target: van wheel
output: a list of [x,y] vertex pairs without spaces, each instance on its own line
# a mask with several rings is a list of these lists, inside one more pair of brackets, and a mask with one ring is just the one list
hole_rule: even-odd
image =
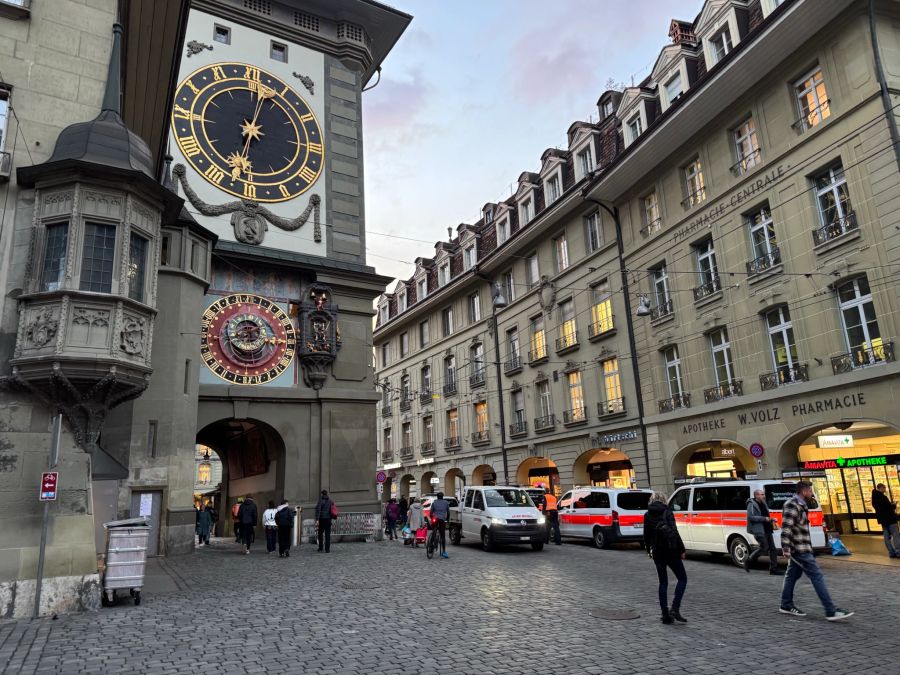
[[534,551],[542,551],[544,547],[544,543],[542,542],[533,542],[532,541],[531,546]]
[[450,540],[451,544],[455,545],[459,545],[461,540],[461,532],[459,528],[453,527],[450,531]]
[[603,529],[599,527],[595,527],[593,533],[593,542],[595,546],[599,549],[605,549],[609,547],[609,538]]
[[487,528],[483,528],[481,531],[481,541],[482,547],[484,551],[489,552],[493,550],[494,546],[492,536]]
[[729,546],[729,550],[731,558],[735,565],[739,567],[743,567],[744,562],[750,554],[751,550],[749,545],[745,539],[737,535],[731,542]]

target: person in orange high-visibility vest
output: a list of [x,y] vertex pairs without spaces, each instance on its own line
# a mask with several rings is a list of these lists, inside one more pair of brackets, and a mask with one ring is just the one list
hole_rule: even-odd
[[559,527],[558,512],[558,504],[556,496],[551,492],[550,488],[545,488],[546,491],[544,497],[543,512],[546,519],[546,543],[550,543],[551,535],[556,545],[561,545],[561,535]]

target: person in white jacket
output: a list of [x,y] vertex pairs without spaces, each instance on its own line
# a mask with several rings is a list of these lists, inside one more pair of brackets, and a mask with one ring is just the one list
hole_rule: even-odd
[[267,554],[273,553],[276,549],[278,528],[275,519],[277,511],[274,501],[270,500],[268,503],[268,507],[263,513],[263,525],[266,536]]
[[416,535],[416,531],[424,526],[424,514],[422,504],[414,497],[410,498],[410,503],[407,515],[408,525],[412,535],[413,547],[417,547]]

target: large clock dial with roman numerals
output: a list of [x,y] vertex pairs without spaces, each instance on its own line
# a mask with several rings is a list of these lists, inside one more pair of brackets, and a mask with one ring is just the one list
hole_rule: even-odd
[[257,385],[272,381],[286,371],[297,351],[296,334],[291,318],[273,301],[254,294],[234,294],[222,298],[211,304],[204,313],[201,326],[201,355],[208,368],[220,378],[234,384]]
[[308,190],[318,179],[324,165],[324,145],[319,123],[306,101],[279,78],[254,66],[241,63],[219,63],[200,68],[189,75],[177,88],[171,119],[173,135],[186,160],[205,180],[227,193],[256,202],[278,202],[290,200]]

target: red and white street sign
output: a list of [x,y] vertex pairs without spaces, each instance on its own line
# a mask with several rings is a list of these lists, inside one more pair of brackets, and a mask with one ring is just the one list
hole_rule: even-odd
[[53,501],[57,499],[58,472],[44,472],[42,475],[40,490],[40,501]]

